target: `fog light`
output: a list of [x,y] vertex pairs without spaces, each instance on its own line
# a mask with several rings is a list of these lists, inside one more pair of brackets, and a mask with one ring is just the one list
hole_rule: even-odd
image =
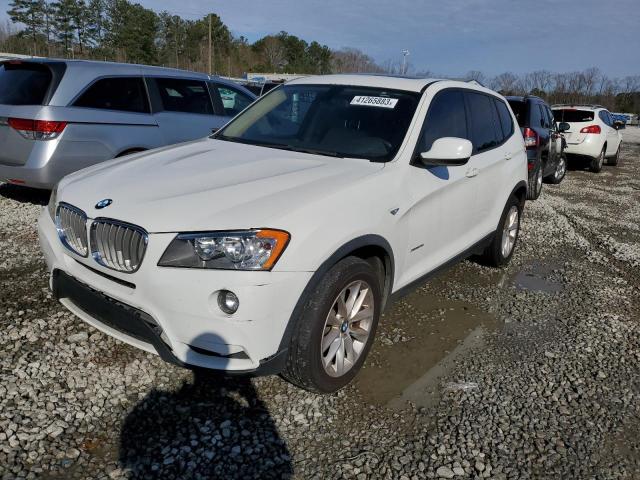
[[237,296],[233,292],[226,290],[221,290],[218,295],[218,305],[221,310],[225,313],[229,315],[234,314],[238,310],[239,304],[239,300]]

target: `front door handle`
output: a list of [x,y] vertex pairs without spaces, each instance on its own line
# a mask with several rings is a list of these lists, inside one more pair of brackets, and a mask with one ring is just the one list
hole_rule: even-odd
[[465,177],[471,178],[476,176],[479,174],[479,170],[476,168],[472,168],[468,169],[465,175],[467,176]]

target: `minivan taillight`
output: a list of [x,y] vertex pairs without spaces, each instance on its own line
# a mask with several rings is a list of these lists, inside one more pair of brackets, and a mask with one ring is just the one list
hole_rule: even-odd
[[580,133],[595,134],[599,134],[601,133],[601,129],[599,125],[591,125],[586,127],[585,127],[580,130]]
[[523,132],[525,147],[528,148],[534,148],[538,146],[538,143],[539,139],[537,134],[533,129],[526,127]]
[[25,138],[33,140],[49,140],[54,139],[60,135],[67,125],[67,122],[42,120],[36,120],[17,118],[9,118],[7,122],[9,126],[16,130]]

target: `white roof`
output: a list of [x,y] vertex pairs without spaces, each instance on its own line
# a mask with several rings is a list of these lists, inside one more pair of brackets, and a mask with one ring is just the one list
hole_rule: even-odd
[[299,84],[316,84],[339,85],[364,86],[393,89],[418,92],[421,92],[424,87],[439,79],[401,77],[388,75],[356,74],[335,74],[331,75],[310,76],[297,79],[287,82],[292,85]]

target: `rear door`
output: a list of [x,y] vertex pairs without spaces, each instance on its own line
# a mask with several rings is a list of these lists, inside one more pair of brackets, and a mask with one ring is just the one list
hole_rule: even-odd
[[594,124],[595,115],[593,110],[589,110],[567,107],[553,109],[554,120],[558,123],[563,122],[569,123],[570,129],[563,134],[566,140],[567,144],[580,144],[585,140],[587,133],[581,133],[581,129]]
[[36,144],[34,140],[28,139],[21,135],[9,125],[11,118],[24,119],[36,119],[53,94],[58,82],[56,77],[64,75],[64,63],[58,63],[58,71],[45,63],[16,61],[0,62],[0,164],[11,165],[24,165]]
[[163,137],[166,144],[173,144],[192,140],[210,135],[220,124],[220,119],[215,115],[213,105],[207,84],[204,80],[172,77],[148,77],[147,82],[152,99],[154,116],[160,128]]
[[[509,180],[505,163],[516,157],[515,142],[508,141],[513,137],[514,127],[507,105],[501,100],[491,95],[479,92],[467,91],[466,96],[470,119],[471,133],[474,151],[470,164],[478,170],[476,181],[477,196],[474,205],[473,234],[476,241],[495,230],[498,220],[496,212],[502,210],[506,198],[500,193],[511,187],[507,184]],[[508,116],[509,121],[504,120],[504,132],[500,114]],[[521,148],[521,142],[516,144]]]

